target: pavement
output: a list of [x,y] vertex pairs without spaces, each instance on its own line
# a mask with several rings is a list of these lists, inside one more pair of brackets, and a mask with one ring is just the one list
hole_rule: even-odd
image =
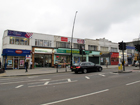
[[[34,69],[28,69],[28,72],[25,72],[25,69],[20,69],[10,70],[6,70],[6,72],[4,73],[0,73],[0,77],[8,77],[21,76],[25,76],[40,75],[49,74],[58,73],[62,73],[71,72],[70,68],[58,68],[58,71],[57,68],[36,68]],[[114,68],[118,68],[118,65],[109,65],[108,68]],[[102,69],[106,69],[107,67],[104,65],[100,65],[104,68]]]

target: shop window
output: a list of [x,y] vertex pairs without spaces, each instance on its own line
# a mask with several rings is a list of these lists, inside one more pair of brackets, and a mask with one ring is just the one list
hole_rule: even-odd
[[85,45],[83,44],[74,44],[74,48],[80,49],[80,46],[83,46],[85,49]]
[[88,45],[88,50],[92,50],[96,51],[97,50],[97,46],[92,45]]
[[29,39],[28,38],[16,37],[10,37],[10,44],[23,45],[29,45]]
[[29,45],[29,41],[26,37],[25,39],[24,37],[25,45]]
[[20,45],[24,45],[24,40],[22,39],[20,39]]

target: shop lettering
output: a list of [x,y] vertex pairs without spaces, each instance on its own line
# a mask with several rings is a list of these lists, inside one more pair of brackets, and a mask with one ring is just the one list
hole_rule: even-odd
[[20,54],[22,53],[22,50],[16,50],[15,53]]

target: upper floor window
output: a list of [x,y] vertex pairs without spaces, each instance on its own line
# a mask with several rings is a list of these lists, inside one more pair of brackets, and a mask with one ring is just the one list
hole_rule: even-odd
[[118,48],[111,48],[111,52],[118,52],[117,49]]
[[97,51],[97,46],[92,45],[88,45],[88,50],[92,50]]
[[43,40],[35,39],[35,44],[36,46],[40,46],[51,47],[52,43],[52,41],[48,40]]
[[10,44],[23,45],[29,45],[29,39],[28,38],[16,37],[10,37]]
[[70,48],[70,43],[62,42],[56,42],[56,47],[66,48]]
[[106,52],[107,50],[108,52],[108,47],[101,47],[100,51]]
[[84,47],[82,48],[85,49],[85,45],[83,44],[78,44],[74,43],[74,48],[80,49],[80,46]]

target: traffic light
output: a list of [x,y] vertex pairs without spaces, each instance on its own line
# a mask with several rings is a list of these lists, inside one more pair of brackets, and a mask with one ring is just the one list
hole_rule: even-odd
[[123,50],[123,43],[121,42],[119,42],[119,50]]
[[136,51],[140,51],[140,45],[136,44],[138,45],[135,45],[135,49]]
[[126,50],[126,43],[122,42],[117,43],[119,44],[119,50]]
[[82,46],[80,46],[79,53],[81,56],[82,54],[82,50],[83,52]]

